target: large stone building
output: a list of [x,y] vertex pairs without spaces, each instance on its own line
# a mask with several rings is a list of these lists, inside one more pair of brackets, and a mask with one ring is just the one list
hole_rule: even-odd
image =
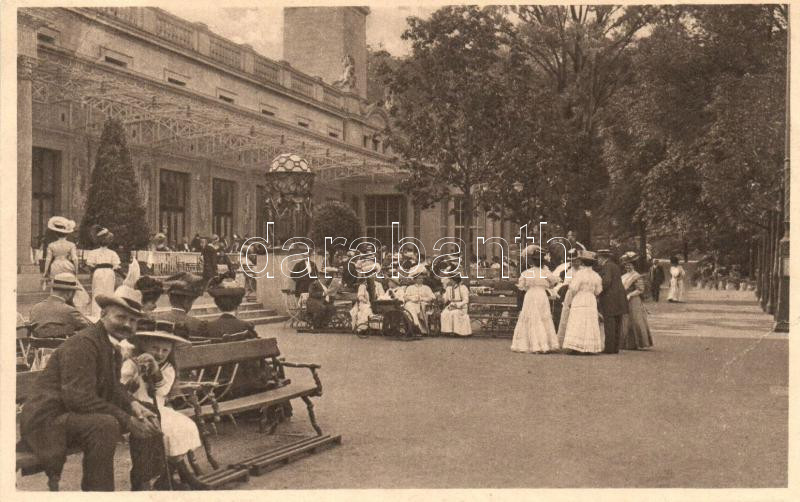
[[[388,243],[392,221],[400,221],[403,235],[419,237],[430,251],[437,237],[462,234],[458,197],[423,212],[394,189],[399,175],[384,140],[389,120],[384,110],[366,101],[367,72],[366,25],[367,7],[287,8],[284,15],[284,61],[274,61],[214,33],[201,23],[192,23],[157,8],[81,8],[25,9],[19,10],[18,103],[18,248],[20,269],[29,267],[30,246],[43,234],[49,216],[59,213],[80,222],[103,121],[112,116],[123,121],[149,223],[154,232],[165,227],[171,239],[211,234],[264,235],[266,220],[264,174],[272,158],[281,153],[296,153],[307,158],[316,175],[313,201],[336,199],[351,204],[362,220],[368,234]],[[489,235],[510,235],[510,226],[481,216],[474,228]],[[293,215],[276,227],[283,233],[304,232],[308,223],[303,215]],[[347,84],[334,86],[334,82],[348,79]]]

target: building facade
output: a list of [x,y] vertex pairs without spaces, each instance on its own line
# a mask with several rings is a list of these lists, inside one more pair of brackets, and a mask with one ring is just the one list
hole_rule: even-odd
[[[316,204],[334,198],[354,207],[369,235],[389,244],[392,221],[400,221],[402,235],[420,238],[430,253],[438,237],[463,235],[457,197],[423,211],[395,189],[400,174],[385,141],[390,121],[384,110],[366,101],[366,8],[336,7],[332,8],[294,8],[285,10],[284,47],[286,61],[275,61],[211,32],[205,25],[186,21],[158,8],[80,8],[24,9],[19,10],[18,103],[18,206],[20,217],[18,227],[18,263],[21,269],[29,265],[30,248],[44,232],[48,218],[58,213],[80,222],[103,123],[111,116],[124,124],[148,222],[153,231],[166,230],[171,242],[197,234],[265,236],[267,218],[264,176],[272,158],[282,153],[295,153],[307,159],[316,175],[313,200]],[[474,229],[485,235],[513,236],[510,223],[490,220],[479,213]],[[308,227],[306,216],[289,215],[276,224],[276,233],[302,235]],[[344,73],[346,56],[351,57],[353,87],[332,86]]]

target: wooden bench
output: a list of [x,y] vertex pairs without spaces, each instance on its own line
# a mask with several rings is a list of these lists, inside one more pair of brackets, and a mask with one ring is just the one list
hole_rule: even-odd
[[[322,385],[318,373],[319,365],[287,362],[281,358],[275,338],[260,338],[228,343],[182,346],[177,349],[175,355],[176,362],[182,373],[194,371],[197,376],[192,381],[184,380],[177,383],[174,391],[190,403],[190,407],[179,411],[193,418],[197,423],[209,461],[215,468],[219,468],[211,451],[209,426],[220,422],[222,416],[233,416],[246,411],[260,410],[260,431],[274,432],[281,418],[280,411],[294,399],[300,399],[305,403],[310,421],[316,435],[283,447],[265,452],[228,466],[229,474],[219,474],[215,477],[200,477],[201,481],[213,486],[229,481],[225,476],[233,476],[240,470],[255,475],[307,453],[312,453],[323,447],[341,443],[341,436],[324,435],[317,422],[311,397],[322,396]],[[270,375],[266,390],[222,401],[217,399],[216,394],[221,388],[223,392],[238,378],[240,365],[250,362],[258,362]],[[285,377],[285,368],[304,368],[310,371],[313,383],[306,384],[293,382]],[[229,375],[224,379],[219,379],[223,368],[228,368]],[[212,379],[206,378],[205,373],[216,373]]]

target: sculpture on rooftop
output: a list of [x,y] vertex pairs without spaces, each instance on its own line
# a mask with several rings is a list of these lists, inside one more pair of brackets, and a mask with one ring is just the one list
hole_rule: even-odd
[[334,82],[333,86],[338,88],[346,92],[350,92],[354,90],[356,86],[355,65],[354,58],[348,54],[342,58],[343,70],[342,78]]

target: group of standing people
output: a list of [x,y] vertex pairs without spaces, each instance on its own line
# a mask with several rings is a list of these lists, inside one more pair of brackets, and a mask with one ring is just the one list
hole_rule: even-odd
[[[565,282],[568,288],[564,299],[557,331],[551,314],[549,292],[559,284],[559,277],[545,265],[530,267],[521,274],[517,287],[525,292],[522,308],[514,332],[511,349],[516,352],[539,353],[551,353],[562,349],[570,353],[588,354],[593,353],[618,353],[620,349],[633,350],[644,349],[653,346],[646,313],[640,297],[645,288],[643,277],[635,270],[634,263],[638,257],[633,253],[626,253],[620,260],[626,270],[624,276],[617,264],[611,260],[611,250],[604,249],[596,253],[581,249],[574,253]],[[539,246],[530,245],[523,252],[523,261],[538,263],[546,251]]]

